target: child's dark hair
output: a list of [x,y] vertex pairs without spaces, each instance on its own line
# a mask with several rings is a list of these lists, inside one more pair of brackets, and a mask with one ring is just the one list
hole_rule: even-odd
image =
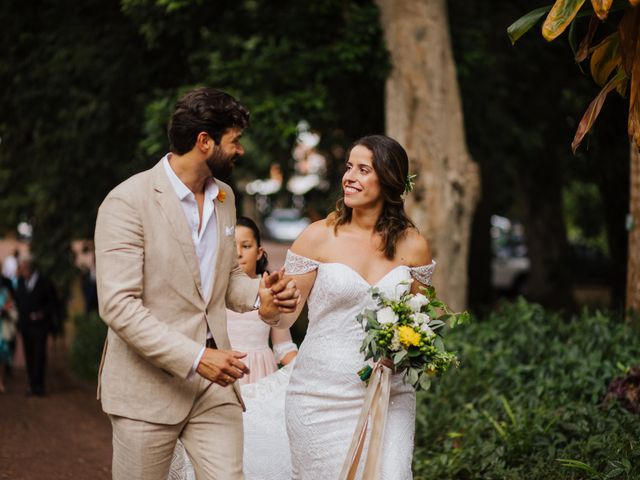
[[[258,247],[262,246],[261,245],[261,239],[260,232],[256,224],[253,220],[247,217],[241,216],[237,218],[237,226],[242,226],[250,229],[251,230],[256,241]],[[265,272],[268,272],[267,268],[268,264],[267,252],[263,250],[262,257],[257,260],[256,267],[256,274],[261,275]]]

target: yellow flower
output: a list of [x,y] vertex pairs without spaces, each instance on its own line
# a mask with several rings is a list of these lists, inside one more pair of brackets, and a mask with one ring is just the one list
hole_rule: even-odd
[[421,335],[412,328],[408,326],[405,325],[398,327],[398,331],[400,342],[406,346],[418,346],[421,340]]
[[220,189],[218,194],[216,198],[220,203],[224,203],[225,199],[226,201],[227,194],[225,190]]

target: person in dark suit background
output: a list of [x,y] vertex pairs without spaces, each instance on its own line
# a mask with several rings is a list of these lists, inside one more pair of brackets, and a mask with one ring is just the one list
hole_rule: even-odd
[[28,256],[20,258],[18,268],[19,277],[15,295],[19,316],[19,329],[23,339],[29,384],[30,388],[27,393],[40,396],[45,394],[45,380],[47,337],[56,323],[55,318],[57,311],[57,297],[53,286],[34,265],[33,259]]

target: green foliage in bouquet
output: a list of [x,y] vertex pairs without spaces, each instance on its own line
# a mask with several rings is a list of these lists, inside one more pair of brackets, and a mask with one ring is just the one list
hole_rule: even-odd
[[[432,285],[421,289],[421,293],[412,294],[408,291],[394,298],[385,297],[376,287],[371,289],[372,298],[378,303],[376,309],[366,309],[355,317],[367,334],[360,349],[366,360],[371,359],[375,362],[384,359],[393,360],[394,370],[398,372],[404,371],[406,380],[417,390],[429,390],[431,383],[431,378],[440,376],[452,366],[458,366],[457,355],[446,350],[443,338],[443,332],[467,321],[469,316],[467,312],[455,313],[443,302],[437,298],[436,291]],[[362,381],[367,381],[372,371],[371,366],[366,365],[358,373]],[[410,280],[399,284],[396,291],[410,285]]]

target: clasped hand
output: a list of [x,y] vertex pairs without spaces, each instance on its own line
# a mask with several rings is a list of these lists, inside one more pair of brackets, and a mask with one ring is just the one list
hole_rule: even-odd
[[[264,274],[260,282],[259,293],[260,303],[259,316],[267,323],[273,325],[278,323],[280,314],[294,312],[300,301],[300,293],[294,281],[287,281],[284,277],[284,268],[269,275]],[[249,369],[240,359],[246,357],[246,353],[229,350],[223,350],[206,348],[197,368],[197,373],[213,382],[225,387],[233,383],[238,379],[249,373]]]
[[197,368],[197,373],[207,379],[224,387],[231,384],[240,378],[249,373],[249,369],[240,359],[246,357],[246,353],[229,350],[223,350],[206,348]]
[[296,286],[295,281],[284,279],[284,269],[281,269],[268,275],[266,273],[261,277],[259,292],[260,304],[259,315],[264,322],[270,325],[275,325],[279,322],[280,314],[294,312],[300,301],[300,292]]

